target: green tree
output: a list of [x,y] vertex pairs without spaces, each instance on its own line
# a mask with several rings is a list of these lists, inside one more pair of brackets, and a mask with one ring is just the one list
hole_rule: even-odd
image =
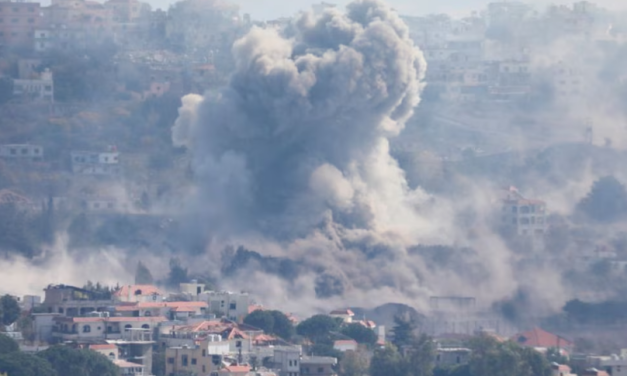
[[9,295],[5,295],[0,298],[0,310],[2,315],[1,318],[1,324],[5,325],[9,325],[17,321],[20,315],[21,311],[19,304],[16,299]]
[[568,360],[568,358],[561,354],[559,349],[555,347],[550,347],[552,348],[548,348],[545,354],[546,359],[550,363],[567,364]]
[[435,356],[435,346],[432,338],[423,334],[416,338],[412,339],[410,346],[408,349],[406,358],[404,362],[405,364],[405,374],[413,376],[433,376],[434,363],[433,360]]
[[403,369],[401,356],[395,346],[391,344],[387,344],[384,348],[376,350],[370,362],[370,376],[403,376]]
[[367,376],[369,373],[370,361],[368,355],[360,351],[347,351],[344,355],[339,363],[339,376]]
[[260,310],[255,310],[246,316],[243,321],[245,324],[250,325],[263,330],[266,333],[274,333],[274,318],[270,311]]
[[627,192],[622,184],[614,176],[606,176],[594,182],[591,190],[585,198],[581,200],[578,206],[578,210],[583,213],[588,217],[599,222],[612,222],[623,218],[627,212]]
[[296,328],[297,334],[306,337],[315,342],[328,337],[330,333],[339,329],[340,321],[332,317],[325,315],[315,315],[301,322]]
[[49,362],[58,375],[69,376],[119,376],[119,369],[105,356],[99,353],[85,349],[78,350],[67,346],[60,345],[56,345],[36,354]]
[[58,376],[57,374],[50,364],[45,360],[35,355],[18,352],[12,352],[14,353],[0,355],[0,373],[5,373],[10,376]]
[[415,326],[411,319],[398,316],[397,315],[394,319],[395,324],[392,330],[392,342],[397,348],[402,349],[412,343],[414,338]]
[[378,337],[374,331],[358,323],[352,323],[341,328],[340,332],[345,335],[353,339],[358,343],[363,344],[373,345],[378,341]]
[[144,285],[150,285],[154,283],[154,280],[152,275],[149,269],[140,261],[139,261],[137,265],[137,266],[135,274],[135,284]]
[[295,330],[294,326],[292,322],[283,312],[276,310],[269,311],[274,319],[274,325],[272,333],[283,339],[288,340],[292,338],[295,334]]
[[8,354],[11,353],[19,351],[19,346],[17,342],[11,338],[6,335],[2,334],[0,334],[0,355]]

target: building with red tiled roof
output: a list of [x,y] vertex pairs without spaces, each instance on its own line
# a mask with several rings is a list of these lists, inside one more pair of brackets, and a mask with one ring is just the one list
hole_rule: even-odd
[[88,348],[93,351],[97,352],[105,356],[111,360],[113,361],[118,359],[119,357],[119,352],[118,348],[115,344],[111,344],[105,343],[107,344],[91,344]]
[[358,343],[356,341],[352,339],[347,339],[349,340],[336,340],[333,347],[334,349],[342,352],[349,351],[356,351],[358,347]]
[[208,306],[207,302],[195,301],[183,301],[179,302],[141,302],[130,304],[123,304],[115,307],[116,312],[129,316],[162,316],[167,317],[172,320],[177,319],[183,320],[189,317],[203,315],[206,311]]
[[219,371],[217,372],[221,375],[236,376],[246,376],[249,371],[250,373],[251,367],[247,365],[230,365],[225,367]]
[[113,295],[114,299],[121,302],[159,302],[163,300],[164,295],[162,291],[155,286],[151,285],[124,285],[117,291]]
[[351,323],[353,318],[354,314],[350,309],[344,309],[340,310],[335,310],[331,311],[329,315],[336,318],[341,318],[344,322],[349,323]]
[[115,340],[129,338],[136,335],[144,340],[151,340],[152,336],[152,332],[158,325],[167,319],[163,317],[108,317],[104,316],[88,317],[66,317],[61,316],[53,318],[54,326],[52,332],[52,337],[60,341],[73,341],[87,343],[92,342],[104,342],[108,340]]
[[570,351],[574,346],[573,342],[562,337],[546,331],[537,327],[532,330],[515,335],[512,339],[515,342],[521,345],[535,348],[540,350],[544,350],[551,348],[565,349],[566,351]]

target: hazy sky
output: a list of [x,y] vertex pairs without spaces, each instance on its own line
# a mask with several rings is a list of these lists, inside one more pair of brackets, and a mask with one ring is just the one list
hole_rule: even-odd
[[[480,0],[389,0],[387,1],[402,14],[417,15],[439,12],[449,13],[456,16],[468,14],[471,10],[480,10],[491,1]],[[271,19],[283,16],[289,16],[316,3],[320,3],[321,0],[235,0],[234,2],[240,4],[242,13],[250,13],[254,19]],[[612,9],[622,8],[623,9],[627,8],[627,0],[598,0],[593,2],[599,5]],[[524,2],[541,5],[558,4],[571,4],[575,1],[569,1],[532,0]],[[326,2],[341,5],[347,4],[351,0],[326,0]]]

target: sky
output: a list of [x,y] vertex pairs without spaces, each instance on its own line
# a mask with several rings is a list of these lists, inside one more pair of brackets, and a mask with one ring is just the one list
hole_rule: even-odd
[[[485,5],[492,1],[478,0],[388,0],[389,3],[402,14],[409,15],[420,15],[432,13],[446,13],[456,16],[461,16],[469,14],[472,10],[481,10]],[[253,19],[262,20],[274,19],[280,17],[290,16],[301,10],[308,8],[313,4],[320,3],[321,0],[238,0],[233,1],[241,6],[241,13],[250,13]],[[623,0],[598,0],[592,2],[609,9],[627,9],[627,1]],[[575,1],[528,0],[523,2],[544,6],[551,4],[571,4]],[[347,4],[350,0],[328,0],[325,2],[341,5]]]

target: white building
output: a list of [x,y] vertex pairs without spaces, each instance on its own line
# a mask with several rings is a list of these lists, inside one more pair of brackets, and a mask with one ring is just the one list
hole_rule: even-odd
[[24,99],[49,102],[54,102],[53,75],[48,69],[41,73],[40,77],[35,79],[15,79],[13,82],[14,86],[13,91],[13,95]]
[[356,351],[358,347],[358,343],[354,340],[350,339],[351,340],[336,340],[333,347],[334,349],[342,352],[349,351]]
[[245,316],[248,315],[248,311],[250,303],[250,296],[246,293],[236,293],[225,291],[205,291],[198,295],[197,300],[206,301],[209,305],[209,312],[218,315],[222,315],[233,321],[242,322]]
[[8,144],[4,145],[0,145],[0,157],[10,159],[18,159],[41,160],[43,157],[43,147],[39,145],[23,144]]
[[331,311],[329,315],[332,317],[341,319],[346,323],[350,323],[353,321],[354,313],[349,309],[343,309],[341,310],[337,310]]
[[284,348],[286,349],[275,350],[273,358],[274,368],[280,369],[279,376],[298,376],[300,373],[300,365],[301,353],[299,348],[290,349]]
[[119,164],[119,154],[113,147],[107,152],[97,152],[75,151],[71,152],[71,157],[72,171],[77,174],[94,175],[118,175],[121,171]]
[[521,195],[515,187],[510,187],[505,193],[502,203],[502,215],[501,220],[503,225],[508,226],[514,229],[518,235],[533,235],[540,236],[544,234],[546,230],[546,202],[534,199],[527,199]]

